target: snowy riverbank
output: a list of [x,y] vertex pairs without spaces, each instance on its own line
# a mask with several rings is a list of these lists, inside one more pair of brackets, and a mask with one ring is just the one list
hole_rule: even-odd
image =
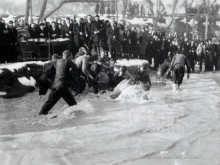
[[22,63],[2,64],[0,66],[0,95],[4,98],[11,98],[20,97],[26,94],[26,93],[34,91],[38,80],[43,68],[44,62],[20,62]]
[[[22,96],[27,93],[30,92],[34,91],[35,87],[37,86],[39,77],[41,74],[45,62],[37,61],[32,61],[30,62],[25,62],[4,64],[0,64],[0,97],[7,98],[13,98]],[[141,60],[135,59],[133,60],[118,60],[116,64],[118,66],[126,66],[132,71],[136,70],[137,66],[141,65],[143,63],[148,62],[145,60]]]

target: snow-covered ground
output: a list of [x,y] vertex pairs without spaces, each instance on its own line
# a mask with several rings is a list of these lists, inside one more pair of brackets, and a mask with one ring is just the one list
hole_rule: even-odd
[[126,67],[135,66],[139,66],[143,64],[144,63],[148,63],[148,61],[147,60],[133,59],[132,60],[122,59],[123,60],[118,60],[116,61],[116,65],[121,66],[128,66]]
[[[111,165],[113,164],[118,165],[122,164],[127,165],[144,165],[148,164],[161,165],[209,165],[214,164],[218,165],[220,162],[219,152],[220,154],[220,116],[219,112],[220,104],[220,97],[219,84],[220,72],[210,73],[192,74],[189,80],[184,78],[182,90],[177,92],[172,90],[172,86],[168,81],[165,86],[157,80],[155,76],[152,77],[153,86],[150,91],[145,93],[139,86],[130,86],[125,83],[121,88],[125,89],[120,97],[116,101],[110,98],[110,92],[96,95],[91,93],[80,96],[76,98],[78,105],[69,108],[62,99],[57,103],[48,116],[38,116],[41,106],[46,100],[48,95],[40,98],[37,91],[29,94],[21,98],[6,100],[0,98],[0,160],[2,165],[37,165],[41,164],[50,165],[69,165],[74,164],[81,165]],[[147,99],[141,99],[143,95],[148,95]]]
[[0,75],[2,73],[2,69],[5,69],[3,68],[10,70],[12,72],[14,72],[14,70],[17,70],[23,67],[28,64],[32,64],[43,65],[45,64],[45,62],[39,61],[30,61],[28,62],[22,62],[12,63],[0,64]]

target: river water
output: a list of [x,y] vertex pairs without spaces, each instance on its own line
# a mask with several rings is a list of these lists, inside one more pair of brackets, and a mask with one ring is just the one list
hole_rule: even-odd
[[0,157],[1,165],[97,165],[128,165],[132,164],[143,165],[149,164],[160,165],[220,165],[220,106],[220,73],[203,73],[201,74],[192,74],[189,80],[184,79],[183,84],[180,91],[173,91],[171,83],[168,82],[164,85],[153,78],[153,86],[149,92],[144,92],[140,86],[134,86],[122,85],[122,93],[119,98],[113,100],[109,97],[111,93],[106,93],[97,95],[91,94],[85,94],[76,98],[78,105],[73,107],[68,107],[63,100],[59,101],[48,116],[38,116],[41,106],[48,97],[39,98],[37,88],[34,93],[28,94],[21,98],[12,99],[8,100],[0,99]]

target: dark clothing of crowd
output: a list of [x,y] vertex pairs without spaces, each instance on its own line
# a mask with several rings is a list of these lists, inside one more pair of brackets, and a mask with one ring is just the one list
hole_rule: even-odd
[[160,29],[158,29],[153,33],[154,29],[150,30],[146,27],[137,28],[124,26],[124,22],[117,22],[112,17],[110,21],[100,20],[96,15],[95,20],[90,20],[90,21],[82,19],[79,21],[74,21],[68,18],[65,20],[61,20],[50,23],[45,21],[38,24],[24,25],[6,26],[4,23],[0,22],[0,49],[2,53],[0,60],[1,63],[8,62],[13,62],[17,60],[18,49],[19,41],[23,38],[27,39],[30,38],[43,38],[48,39],[65,38],[69,38],[70,42],[70,51],[75,55],[81,46],[86,45],[90,51],[96,51],[99,55],[106,50],[109,54],[109,57],[113,58],[115,61],[120,58],[128,58],[126,59],[136,58],[148,60],[150,64],[154,64],[154,69],[157,69],[164,61],[166,59],[172,60],[174,50],[177,49],[181,53],[188,57],[193,72],[197,61],[200,66],[200,70],[201,72],[203,62],[205,62],[205,70],[209,71],[212,70],[219,70],[220,65],[220,44],[216,44],[208,41],[202,44],[202,50],[199,54],[197,51],[199,44],[203,41],[193,40],[187,34],[181,35],[174,35],[168,34]]

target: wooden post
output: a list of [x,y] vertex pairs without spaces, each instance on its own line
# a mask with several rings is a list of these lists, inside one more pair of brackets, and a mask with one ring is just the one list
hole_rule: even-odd
[[206,15],[206,20],[205,33],[205,40],[208,39],[208,27],[209,21],[208,23],[209,17],[207,13]]

